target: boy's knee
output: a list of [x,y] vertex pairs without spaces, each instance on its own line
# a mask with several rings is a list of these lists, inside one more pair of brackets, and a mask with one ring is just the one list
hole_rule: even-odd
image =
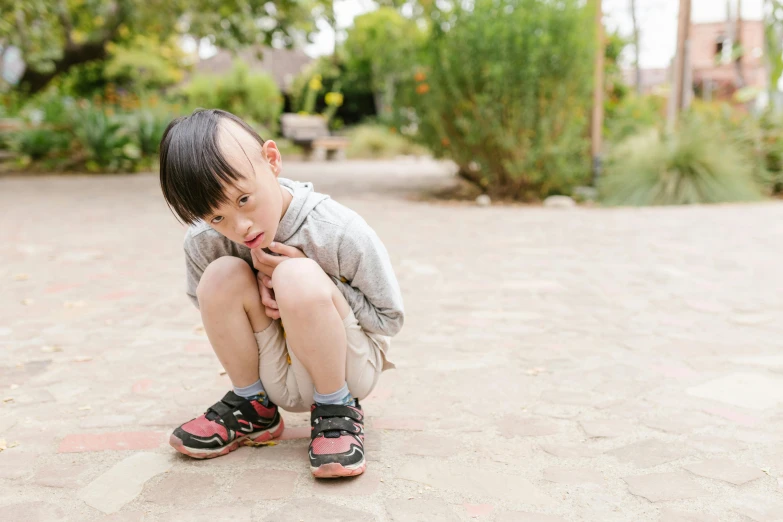
[[243,260],[237,257],[223,256],[210,263],[203,273],[198,285],[196,293],[200,304],[209,301],[219,300],[225,298],[235,298],[242,294],[242,290],[255,285],[255,276],[249,265]]
[[317,263],[313,260],[297,258],[289,260],[277,266],[273,274],[273,286],[278,304],[282,309],[288,306],[299,309],[308,304],[314,305],[332,303],[332,294],[334,287],[329,279]]

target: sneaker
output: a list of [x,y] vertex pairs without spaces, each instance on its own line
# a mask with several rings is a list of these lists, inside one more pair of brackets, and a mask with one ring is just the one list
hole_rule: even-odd
[[269,403],[268,407],[256,400],[248,400],[229,391],[222,400],[209,408],[205,414],[182,425],[174,430],[170,438],[170,445],[180,452],[193,458],[202,459],[218,457],[235,450],[246,440],[257,442],[265,442],[280,436],[284,429],[284,423],[276,405]]
[[312,474],[317,478],[330,478],[359,475],[365,471],[366,465],[363,443],[364,441],[363,412],[357,400],[355,406],[329,405],[312,405],[311,410],[311,440],[309,448],[309,456]]

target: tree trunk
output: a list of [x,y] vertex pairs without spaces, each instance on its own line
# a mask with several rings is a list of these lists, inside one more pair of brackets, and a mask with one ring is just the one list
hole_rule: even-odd
[[[685,106],[686,99],[685,92],[688,62],[687,49],[688,51],[688,41],[691,18],[691,0],[679,0],[678,28],[676,52],[673,65],[673,87],[669,96],[667,120],[667,131],[670,132],[674,131],[681,111]],[[692,87],[688,85],[689,90]]]
[[40,91],[46,87],[52,79],[61,74],[65,73],[73,67],[85,63],[96,60],[104,60],[107,56],[106,46],[107,40],[96,42],[90,42],[77,46],[70,47],[65,49],[62,58],[56,61],[53,69],[47,72],[40,72],[28,67],[24,72],[17,88],[31,95]]
[[741,12],[742,6],[742,0],[737,0],[737,8],[735,32],[735,48],[740,50],[735,61],[736,81],[737,90],[745,87],[746,83],[742,66],[742,60],[744,52],[741,48],[742,42],[742,16]]
[[633,41],[635,57],[634,61],[635,73],[635,85],[637,94],[642,95],[642,76],[640,64],[640,31],[637,18],[636,0],[631,0],[630,5],[631,14],[633,26]]

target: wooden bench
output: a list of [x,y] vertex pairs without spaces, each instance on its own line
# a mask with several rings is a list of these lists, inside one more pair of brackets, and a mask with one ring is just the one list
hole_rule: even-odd
[[346,137],[331,136],[330,137],[320,138],[313,141],[311,146],[312,150],[310,155],[313,160],[334,160],[341,161],[345,159],[345,152],[350,142]]
[[345,158],[345,150],[350,142],[347,138],[330,135],[326,119],[316,115],[303,115],[291,113],[281,115],[281,127],[283,136],[302,148],[306,159],[323,160],[335,159],[339,160]]

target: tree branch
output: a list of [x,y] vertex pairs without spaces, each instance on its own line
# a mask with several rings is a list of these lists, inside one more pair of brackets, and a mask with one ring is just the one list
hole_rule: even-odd
[[15,12],[15,20],[18,34],[20,39],[21,47],[23,50],[27,48],[28,44],[28,37],[27,32],[25,15],[23,9],[20,7],[18,7]]
[[73,46],[72,33],[73,28],[70,14],[67,7],[66,0],[59,0],[58,9],[58,16],[64,32],[65,42],[64,48],[68,49]]
[[[107,59],[106,44],[116,38],[119,28],[125,20],[128,13],[128,4],[124,2],[114,2],[109,11],[113,20],[107,24],[97,40],[89,41],[82,44],[75,44],[71,41],[63,50],[63,56],[54,62],[54,68],[46,72],[41,72],[28,67],[19,82],[19,87],[23,90],[32,95],[44,89],[52,79],[78,65],[92,61]],[[58,15],[63,16],[62,9]],[[64,1],[59,6],[64,7]]]

